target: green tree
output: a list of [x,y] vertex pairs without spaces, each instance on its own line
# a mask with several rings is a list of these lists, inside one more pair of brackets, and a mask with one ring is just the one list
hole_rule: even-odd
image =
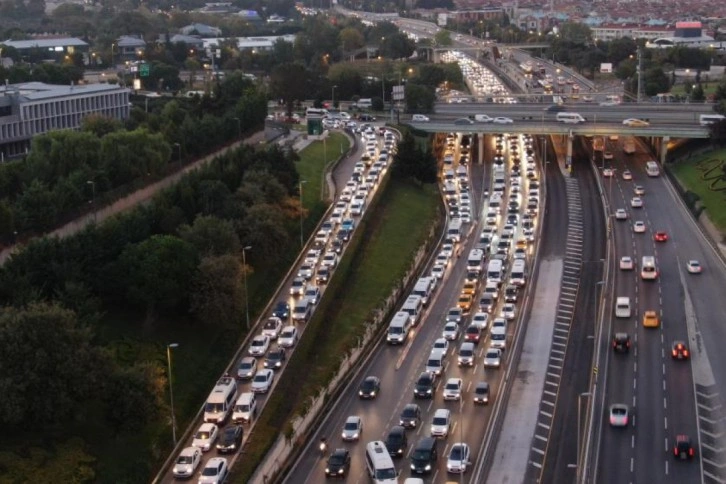
[[296,63],[289,63],[280,65],[274,68],[270,76],[270,89],[274,98],[282,100],[286,106],[288,116],[291,116],[296,103],[305,99],[310,91],[311,86],[310,83],[311,77],[310,73],[302,64]]
[[244,306],[243,269],[240,259],[228,253],[227,255],[205,257],[201,260],[193,284],[190,308],[200,322],[207,324],[212,324],[233,327],[239,324]]
[[81,131],[91,132],[99,138],[101,138],[107,134],[121,130],[123,127],[120,121],[115,119],[98,114],[94,114],[84,117],[81,123]]
[[407,131],[399,142],[393,165],[393,176],[403,179],[414,179],[422,183],[435,183],[437,179],[437,162],[430,149],[424,150],[417,146],[415,138]]
[[230,221],[225,220],[212,216],[199,215],[194,221],[193,225],[182,225],[179,229],[179,235],[182,239],[195,247],[197,252],[201,257],[214,256],[220,256],[226,254],[235,254],[240,251],[241,245],[233,225]]
[[411,83],[408,83],[405,90],[406,111],[410,113],[429,113],[433,112],[435,100],[435,93],[434,89],[428,86],[423,86]]
[[255,248],[255,254],[259,254],[262,259],[277,257],[286,249],[288,238],[285,220],[282,210],[275,205],[267,204],[258,204],[249,208],[245,217],[238,229],[242,242]]
[[592,32],[589,26],[583,23],[575,22],[565,22],[559,28],[559,36],[562,41],[569,43],[583,45],[589,45],[592,40]]
[[660,93],[668,92],[670,85],[668,77],[661,67],[653,67],[646,70],[643,77],[644,91],[647,96],[654,96]]
[[46,183],[36,179],[31,182],[25,189],[22,194],[17,200],[14,211],[16,215],[19,230],[28,230],[40,232],[42,233],[53,226],[56,220],[56,205],[52,192]]
[[695,102],[703,102],[705,99],[705,95],[704,90],[701,84],[699,83],[698,83],[691,93],[691,100]]
[[339,41],[342,48],[344,52],[352,52],[360,48],[364,45],[364,38],[362,33],[357,29],[353,27],[346,27],[340,31],[339,37]]
[[103,397],[106,403],[106,417],[117,430],[131,430],[143,428],[147,423],[158,421],[161,410],[165,405],[164,399],[166,383],[165,371],[155,363],[141,361],[129,367],[118,367],[104,379],[104,386]]
[[385,37],[385,39],[380,46],[379,53],[384,57],[392,59],[399,59],[411,57],[415,50],[415,42],[403,33],[397,33]]
[[452,45],[453,42],[451,38],[450,31],[441,29],[434,36],[434,45],[439,46],[446,47]]

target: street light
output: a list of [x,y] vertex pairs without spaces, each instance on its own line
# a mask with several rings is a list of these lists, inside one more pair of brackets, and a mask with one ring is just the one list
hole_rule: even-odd
[[303,214],[304,210],[303,199],[303,184],[308,182],[305,180],[300,180],[299,184],[300,206],[300,240],[301,250],[304,246],[303,233]]
[[90,180],[86,182],[88,183],[86,184],[91,185],[92,191],[92,198],[89,202],[91,203],[92,207],[93,214],[94,220],[94,224],[97,220],[97,215],[95,203],[95,182]]
[[174,143],[174,146],[177,148],[178,152],[178,160],[180,167],[182,164],[182,158],[181,147],[180,143]]
[[241,121],[239,117],[234,117],[236,118],[232,118],[237,122],[238,132],[238,138],[242,139],[241,138]]
[[174,407],[173,391],[172,378],[171,355],[171,349],[177,348],[179,345],[176,343],[172,343],[167,345],[168,376],[169,384],[170,397],[171,417],[172,429],[173,443],[175,447],[177,442],[176,435],[176,425]]
[[332,108],[335,108],[335,91],[338,86],[337,85],[333,85],[332,88],[331,98],[332,98],[331,104]]
[[245,292],[246,319],[246,326],[249,331],[250,328],[249,308],[248,297],[247,271],[246,256],[246,251],[251,249],[251,246],[247,246],[242,248],[243,262],[243,272]]

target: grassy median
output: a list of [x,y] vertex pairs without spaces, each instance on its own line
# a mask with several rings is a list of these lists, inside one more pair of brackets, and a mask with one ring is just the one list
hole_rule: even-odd
[[726,172],[724,168],[726,164],[726,149],[719,149],[697,156],[692,159],[680,161],[672,166],[672,172],[686,189],[698,195],[707,213],[709,218],[722,233],[726,233]]
[[337,371],[341,361],[363,334],[373,311],[381,305],[411,266],[415,252],[425,241],[438,216],[439,195],[435,185],[422,186],[404,181],[390,179],[383,182],[379,200],[370,207],[366,217],[359,227],[334,275],[322,301],[291,358],[285,371],[258,420],[252,437],[245,447],[243,459],[237,463],[233,471],[233,482],[244,483],[249,481],[255,469],[280,434],[288,428],[291,420],[306,409],[312,396],[317,395]]

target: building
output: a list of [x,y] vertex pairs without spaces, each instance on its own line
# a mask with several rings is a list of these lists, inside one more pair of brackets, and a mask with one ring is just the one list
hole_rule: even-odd
[[675,46],[694,47],[707,47],[722,48],[723,44],[719,42],[715,42],[713,37],[703,34],[703,30],[702,23],[698,21],[688,21],[684,22],[677,22],[675,28],[673,35],[669,37],[660,37],[646,43],[646,47],[651,48],[666,48]]
[[78,129],[86,116],[96,114],[119,120],[126,119],[129,115],[129,90],[116,85],[102,83],[73,86],[51,85],[38,82],[19,83],[0,86],[0,160],[24,155],[29,148],[33,136],[60,129]]
[[202,49],[205,44],[205,40],[197,36],[178,34],[176,34],[170,37],[166,34],[161,34],[156,42],[162,44],[167,42],[167,41],[171,44],[182,43],[186,44],[188,48],[195,49]]
[[141,38],[133,36],[120,36],[115,43],[115,48],[121,60],[135,60],[143,57],[146,47],[146,42]]
[[222,30],[216,27],[213,27],[205,24],[197,23],[193,23],[181,28],[180,31],[183,35],[197,35],[201,37],[218,37],[222,35]]
[[[293,34],[286,34],[288,35],[276,36],[254,37],[239,37],[235,38],[237,48],[241,51],[247,50],[256,52],[269,51],[273,49],[276,42],[280,40],[290,43],[294,43],[296,36]],[[211,55],[212,48],[216,49],[219,46],[221,42],[227,40],[226,38],[217,38],[215,39],[204,39],[204,48],[208,55]]]
[[653,40],[659,38],[667,38],[672,37],[674,33],[674,29],[666,27],[661,27],[647,26],[628,24],[602,24],[602,25],[590,27],[593,35],[593,40],[600,41],[611,41],[616,39],[628,37],[635,39],[642,39]]
[[0,42],[0,45],[3,45],[15,48],[23,59],[28,59],[32,57],[39,59],[52,59],[60,62],[67,55],[73,55],[80,52],[86,58],[88,57],[89,45],[81,39],[75,38],[58,38],[40,37],[27,40],[19,40],[15,41],[11,40]]

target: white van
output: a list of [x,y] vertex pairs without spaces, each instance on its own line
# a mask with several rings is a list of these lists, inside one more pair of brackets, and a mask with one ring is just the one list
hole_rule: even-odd
[[518,286],[524,286],[526,283],[526,261],[522,259],[518,259],[513,262],[509,283]]
[[504,326],[496,326],[491,329],[490,336],[490,347],[497,349],[506,350],[506,325]]
[[444,180],[447,182],[454,182],[455,180],[455,173],[453,169],[449,169],[444,172]]
[[646,280],[653,280],[657,279],[658,275],[655,258],[654,256],[643,256],[641,263],[641,279]]
[[447,232],[447,237],[451,238],[457,242],[460,242],[462,234],[462,220],[459,218],[454,218],[449,221]]
[[372,481],[376,484],[398,484],[398,476],[392,459],[383,441],[372,441],[367,444],[365,456],[367,471]]
[[256,398],[256,394],[251,392],[246,392],[241,394],[235,405],[232,417],[232,421],[236,423],[240,423],[242,422],[247,423],[256,417],[257,409]]
[[411,324],[415,326],[419,319],[423,310],[423,301],[421,297],[417,295],[413,294],[408,296],[401,309],[401,311],[406,312],[409,316],[411,320]]
[[434,286],[434,277],[421,277],[417,282],[413,290],[412,294],[421,297],[423,305],[426,306],[428,305],[432,290]]
[[498,283],[502,282],[502,275],[503,267],[502,260],[498,259],[492,259],[488,261],[487,270],[487,279]]
[[313,305],[309,299],[304,296],[302,299],[296,302],[293,310],[292,317],[293,322],[307,322],[312,315]]
[[220,425],[226,420],[234,405],[235,399],[237,395],[237,383],[234,377],[225,376],[218,381],[210,394],[205,405],[204,414],[204,422],[211,422]]
[[450,181],[448,181],[444,183],[444,193],[447,200],[455,200],[457,197],[457,191],[455,183]]
[[719,114],[700,114],[699,121],[701,126],[705,126],[713,124],[725,120],[726,116]]
[[586,118],[578,113],[570,112],[561,112],[556,114],[556,120],[559,122],[577,124],[586,122]]
[[467,270],[477,272],[481,271],[482,267],[482,263],[484,258],[484,254],[483,250],[475,248],[470,251],[469,256],[467,260]]
[[437,349],[432,349],[428,359],[425,367],[425,371],[431,373],[438,375],[441,375],[444,369],[445,362],[444,359],[444,354],[441,349],[435,348]]
[[411,319],[409,314],[404,311],[399,311],[394,316],[389,324],[386,340],[390,344],[402,344],[406,341],[411,324]]
[[361,98],[356,102],[356,106],[357,108],[361,108],[368,109],[372,107],[372,99],[370,98]]
[[629,297],[617,297],[615,305],[615,317],[620,318],[627,318],[631,317],[631,305]]
[[457,168],[456,173],[458,178],[467,178],[468,176],[468,172],[466,167],[460,164]]

